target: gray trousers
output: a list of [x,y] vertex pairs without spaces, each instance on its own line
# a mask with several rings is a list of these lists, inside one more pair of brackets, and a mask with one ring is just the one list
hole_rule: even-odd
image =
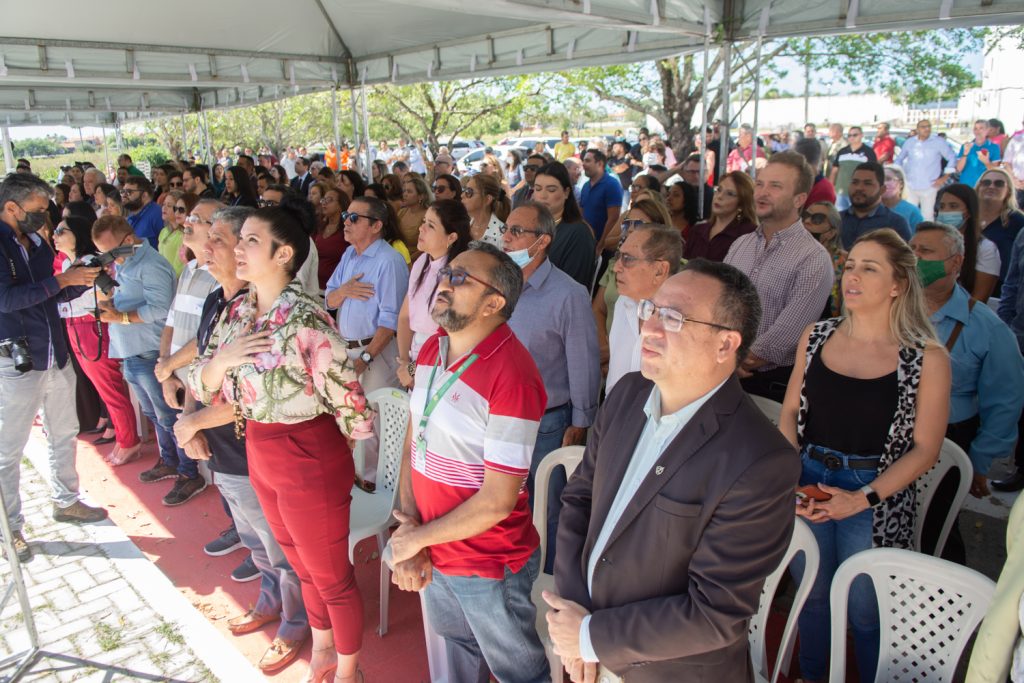
[[67,507],[78,501],[79,481],[75,465],[76,441],[79,428],[75,405],[76,377],[70,359],[62,369],[54,366],[44,370],[34,370],[23,374],[14,369],[13,360],[0,357],[0,484],[6,504],[6,511],[12,531],[21,531],[24,523],[19,492],[21,459],[29,438],[36,414],[42,411],[43,426],[47,435],[50,472],[51,500],[59,507]]
[[253,561],[260,573],[260,593],[256,604],[253,609],[260,614],[281,614],[281,620],[276,636],[288,640],[303,640],[309,633],[308,620],[302,597],[299,579],[285,557],[270,529],[249,478],[245,476],[214,473],[214,481],[230,507],[233,520],[241,541],[252,554]]

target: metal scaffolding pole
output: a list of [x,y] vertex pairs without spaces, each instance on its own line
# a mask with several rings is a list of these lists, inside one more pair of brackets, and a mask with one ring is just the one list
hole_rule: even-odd
[[368,106],[367,105],[365,81],[365,68],[361,76],[360,89],[361,105],[363,125],[363,139],[365,147],[366,161],[363,168],[363,175],[368,183],[373,182],[373,168],[371,152],[371,145],[369,131]]
[[2,135],[3,153],[6,172],[10,173],[15,170],[15,160],[9,132],[9,127],[5,125],[2,128]]
[[770,6],[766,6],[762,9],[756,45],[756,60],[754,92],[753,145],[751,164],[751,177],[756,180],[758,152],[758,133],[760,82],[763,39],[768,23],[770,11]]
[[[352,138],[355,142],[356,146],[361,138],[361,124],[359,112],[358,101],[355,87],[354,85],[350,87],[350,102],[352,111],[353,129]],[[356,156],[358,156],[358,146],[356,149]]]
[[719,131],[721,136],[718,157],[719,176],[724,175],[726,171],[726,165],[729,147],[731,124],[730,102],[731,96],[731,62],[733,46],[731,40],[725,40],[721,48],[723,52],[723,81],[722,86],[723,90],[722,103],[722,125],[724,125],[724,132],[720,127]]
[[332,120],[334,140],[335,146],[339,161],[339,169],[340,167],[340,149],[341,145],[340,128],[340,123],[339,106],[337,96],[338,89],[336,85],[332,90],[331,102],[332,100]]
[[711,35],[711,29],[710,8],[705,4],[704,9],[704,19],[705,35],[703,57],[702,106],[701,128],[698,137],[700,145],[700,159],[699,176],[700,180],[698,196],[698,215],[703,218],[705,197],[706,169],[707,137],[706,133],[708,121],[708,95],[710,87],[710,75],[708,70]]
[[[102,142],[104,154],[105,167],[104,170],[104,176],[107,177],[107,171],[110,167],[108,149],[105,126],[101,125],[102,138]],[[109,176],[108,181],[109,183]]]
[[[24,651],[14,653],[0,660],[0,671],[13,666],[14,670],[2,680],[11,683],[17,681],[30,669],[39,658],[40,647],[38,634],[27,589],[25,585],[20,561],[17,557],[13,544],[12,533],[7,515],[0,513],[0,530],[2,530],[2,545],[11,573],[10,580],[7,584],[0,599],[0,612],[13,595],[17,594],[25,627],[28,633],[29,647]],[[2,492],[0,490],[0,509],[7,510]],[[5,149],[9,139],[7,127],[3,126]]]
[[181,158],[186,158],[188,148],[186,126],[185,119],[185,115],[183,112],[180,116],[180,120],[182,137]]

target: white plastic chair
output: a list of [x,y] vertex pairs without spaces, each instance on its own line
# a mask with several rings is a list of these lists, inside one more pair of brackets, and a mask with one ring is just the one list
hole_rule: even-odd
[[[382,388],[367,395],[367,401],[380,415],[380,450],[375,494],[353,486],[350,517],[349,558],[354,563],[354,547],[363,539],[376,536],[379,554],[387,544],[389,528],[397,523],[392,514],[397,494],[402,453],[409,417],[409,399],[405,392],[390,388]],[[388,610],[391,573],[385,562],[381,561],[380,584],[380,624],[378,632],[382,637],[388,630]],[[356,452],[361,451],[362,442],[356,442]]]
[[907,550],[888,548],[874,548],[856,554],[840,565],[833,579],[830,595],[831,627],[830,683],[843,683],[846,677],[847,623],[847,600],[851,583],[859,575],[867,575],[873,583],[878,602],[881,640],[876,681],[884,683],[945,683],[952,680],[964,648],[985,615],[994,594],[995,583],[978,572],[938,558]]
[[913,549],[922,553],[922,541],[925,519],[930,508],[938,485],[950,470],[955,468],[959,470],[960,477],[958,487],[951,506],[947,512],[935,547],[931,554],[939,558],[969,491],[973,476],[973,467],[967,454],[956,444],[948,439],[944,439],[937,462],[932,468],[919,477],[917,481],[917,510],[913,540]]
[[[540,566],[542,570],[545,565],[547,550],[547,494],[552,471],[557,467],[561,466],[565,468],[567,478],[571,476],[581,461],[585,450],[583,446],[567,446],[556,449],[545,456],[538,466],[534,480],[533,522],[539,534],[541,555]],[[562,667],[560,657],[554,653],[552,644],[549,639],[546,617],[549,608],[542,596],[542,591],[555,591],[554,577],[541,571],[533,587],[531,597],[536,607],[536,629],[546,652],[553,682],[562,680]]]
[[[788,674],[796,635],[797,619],[808,596],[818,572],[820,556],[816,540],[807,523],[797,517],[789,547],[780,564],[766,579],[762,591],[757,612],[750,621],[748,636],[750,644],[750,653],[757,682],[777,681],[780,673]],[[765,634],[771,604],[782,578],[793,560],[800,553],[804,554],[804,570],[785,624],[775,664],[769,679]]]
[[781,404],[773,400],[761,396],[750,394],[749,396],[762,412],[774,425],[778,426],[782,408]]

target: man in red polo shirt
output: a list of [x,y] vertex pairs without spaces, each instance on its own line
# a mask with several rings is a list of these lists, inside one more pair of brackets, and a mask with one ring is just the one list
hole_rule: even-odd
[[551,681],[544,650],[535,629],[535,608],[529,595],[539,570],[539,539],[532,522],[525,485],[538,430],[547,400],[541,376],[531,356],[507,325],[522,289],[522,271],[505,253],[479,241],[442,268],[432,317],[444,331],[428,340],[420,351],[411,401],[411,416],[402,466],[399,509],[394,512],[401,525],[391,538],[395,583],[405,590],[425,590],[425,602],[434,628],[445,640],[453,681],[488,681],[488,671],[503,683],[530,683]]
[[894,138],[891,137],[889,123],[882,122],[877,125],[877,134],[873,144],[873,150],[879,163],[884,165],[893,162],[896,144]]

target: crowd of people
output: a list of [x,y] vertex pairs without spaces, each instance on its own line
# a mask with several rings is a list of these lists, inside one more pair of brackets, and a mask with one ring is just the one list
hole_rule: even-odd
[[[424,593],[428,618],[446,643],[453,681],[548,681],[548,662],[536,631],[531,589],[539,572],[553,573],[557,590],[546,594],[550,638],[572,681],[592,680],[600,665],[633,681],[753,680],[746,633],[764,581],[786,552],[796,516],[809,521],[822,564],[800,618],[800,668],[806,683],[826,680],[828,665],[829,585],[839,563],[871,546],[910,548],[917,515],[924,514],[926,552],[934,546],[959,482],[951,472],[929,511],[917,510],[914,482],[936,462],[944,438],[959,444],[972,461],[971,495],[988,496],[991,463],[1013,455],[1018,471],[991,486],[1012,492],[1024,488],[1024,462],[1018,436],[1024,399],[1024,213],[1024,130],[1008,137],[983,120],[957,154],[922,121],[899,149],[882,123],[870,148],[859,126],[764,141],[747,125],[726,141],[713,125],[681,161],[656,134],[575,146],[568,140],[506,159],[488,153],[478,173],[461,174],[446,148],[431,155],[420,142],[361,149],[330,145],[320,160],[291,147],[281,155],[222,150],[212,167],[183,160],[156,166],[147,178],[124,153],[112,178],[88,165],[70,168],[55,188],[32,174],[27,159],[0,184],[0,244],[9,267],[0,268],[0,474],[15,551],[29,559],[17,486],[21,455],[38,412],[49,444],[54,518],[72,522],[101,521],[107,512],[79,500],[74,439],[92,433],[114,468],[144,456],[131,396],[154,427],[159,457],[138,476],[142,483],[170,482],[163,504],[182,506],[214,482],[221,497],[228,527],[204,547],[212,555],[248,550],[232,579],[261,581],[258,601],[227,625],[241,635],[279,621],[277,634],[258,666],[271,673],[289,665],[312,637],[308,680],[358,681],[364,609],[347,552],[352,486],[374,492],[381,427],[366,397],[379,387],[408,390],[411,407],[389,554],[397,587]],[[850,616],[861,680],[873,680],[880,638],[874,589],[855,581]],[[543,457],[562,446],[587,445],[577,472],[536,492],[533,478]],[[536,496],[549,512],[544,567],[530,509]],[[781,403],[779,426],[767,421],[750,394]],[[955,526],[942,556],[965,564],[964,543]],[[366,460],[357,472],[351,448],[363,440]],[[357,155],[372,162],[368,178],[358,173]]]

